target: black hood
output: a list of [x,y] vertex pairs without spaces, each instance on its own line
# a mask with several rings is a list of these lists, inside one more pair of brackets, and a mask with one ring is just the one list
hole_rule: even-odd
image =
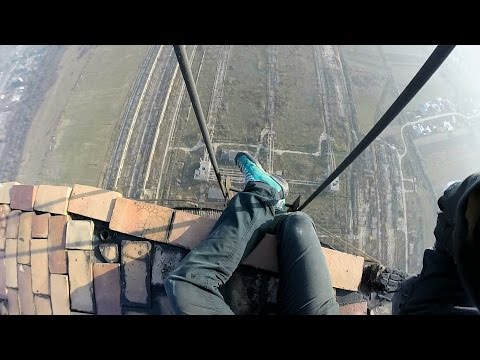
[[[480,209],[480,173],[469,175],[463,182],[452,185],[448,192],[446,201],[452,205],[456,203],[455,212],[453,218],[453,252],[454,258],[460,277],[465,288],[478,309],[480,309],[480,223],[479,219]],[[469,234],[469,221],[470,223],[470,237]]]

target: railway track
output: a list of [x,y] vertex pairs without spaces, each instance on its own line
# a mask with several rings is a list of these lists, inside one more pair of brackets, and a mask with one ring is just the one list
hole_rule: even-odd
[[[163,172],[172,172],[177,163],[177,151],[170,151],[178,148],[170,146],[165,150],[166,160],[164,166],[160,169],[157,185],[155,192],[155,198],[154,202],[158,203],[159,200],[164,201],[168,201],[172,184],[172,178],[163,177]],[[189,121],[191,112],[193,108],[190,99],[186,99],[188,111],[184,119],[186,120],[178,126],[175,126],[171,143],[176,144],[183,135],[185,130],[186,125]],[[200,62],[196,71],[195,81],[196,85],[200,76],[207,49],[203,47],[202,57],[200,58]],[[192,55],[191,60],[192,72],[195,72],[195,66],[194,61],[195,59]],[[183,109],[179,109],[180,113],[184,111]]]
[[127,150],[127,159],[129,160],[122,172],[122,189],[125,196],[133,198],[140,198],[143,194],[143,187],[145,182],[145,178],[148,174],[150,159],[158,134],[158,129],[164,119],[165,107],[166,107],[178,64],[174,55],[174,51],[172,46],[164,47],[158,62],[157,69],[154,73],[155,78],[151,83],[147,92],[148,98],[141,107],[135,130],[130,145]]
[[267,169],[269,172],[273,172],[273,164],[274,158],[273,154],[274,148],[274,139],[275,135],[273,123],[273,119],[275,118],[275,99],[279,83],[279,77],[277,63],[277,45],[270,45],[268,53],[268,62],[267,85],[267,95],[266,118],[266,126],[271,130],[266,134],[267,138],[267,145],[268,149],[267,156]]
[[[223,45],[221,51],[220,56],[218,62],[217,70],[216,74],[208,111],[206,117],[207,127],[209,131],[210,141],[213,141],[215,126],[218,117],[218,113],[223,97],[224,84],[228,63],[229,58],[231,50],[231,45]],[[203,157],[203,161],[207,160],[210,161],[207,149],[205,146]],[[209,178],[212,173],[213,169],[214,168],[210,167]]]
[[[155,192],[155,203],[159,202],[158,201],[160,189],[162,182],[162,178],[170,146],[170,142],[172,141],[176,128],[177,121],[181,106],[185,98],[185,92],[186,88],[185,84],[183,80],[181,80],[181,87],[179,96],[178,96],[172,120],[170,126],[168,137],[164,147],[162,162],[160,168],[158,169],[159,173],[157,181],[157,186]],[[189,61],[191,65],[196,54],[197,48],[196,44],[193,49]],[[150,157],[153,159],[153,152]],[[150,176],[150,170],[147,175]],[[145,184],[148,180],[148,178],[145,180]],[[155,151],[155,146],[152,150]],[[145,186],[144,184],[144,190]]]
[[150,47],[140,68],[131,90],[129,98],[125,106],[121,116],[120,129],[112,152],[110,164],[105,173],[103,178],[102,187],[108,189],[116,190],[119,178],[125,159],[127,149],[135,126],[136,118],[144,96],[149,84],[159,56],[162,49],[162,45],[155,45]]

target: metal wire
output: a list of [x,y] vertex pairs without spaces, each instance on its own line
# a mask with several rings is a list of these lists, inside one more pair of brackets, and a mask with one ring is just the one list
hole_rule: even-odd
[[350,165],[379,135],[396,117],[433,75],[455,47],[455,45],[438,45],[414,77],[390,107],[361,141],[344,160],[327,178],[307,200],[303,204],[299,206],[298,211],[302,210]]

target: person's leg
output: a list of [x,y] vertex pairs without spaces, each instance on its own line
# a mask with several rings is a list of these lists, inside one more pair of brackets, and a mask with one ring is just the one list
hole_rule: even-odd
[[276,235],[278,242],[278,256],[280,281],[278,291],[278,300],[282,313],[289,314],[298,314],[337,315],[339,311],[339,306],[336,300],[325,258],[311,218],[303,212],[296,212],[285,215],[277,228]]
[[168,276],[165,286],[169,298],[174,308],[178,314],[233,314],[220,293],[218,288],[227,282],[243,258],[247,256],[263,236],[261,226],[274,217],[274,207],[279,199],[275,190],[266,184],[258,182],[249,182],[243,192],[239,193],[231,200],[212,230],[207,239],[197,246],[183,259],[178,268]]

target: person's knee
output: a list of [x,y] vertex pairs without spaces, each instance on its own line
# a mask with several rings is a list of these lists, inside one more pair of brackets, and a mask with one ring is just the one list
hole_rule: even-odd
[[290,249],[290,246],[300,247],[302,249],[311,247],[313,245],[319,245],[318,238],[316,235],[315,227],[312,218],[308,215],[302,212],[297,212],[289,214],[285,219],[284,222],[277,233],[277,238],[282,247],[286,246]]
[[308,231],[315,231],[314,223],[311,217],[305,213],[301,212],[295,212],[288,216],[287,216],[285,225],[284,230],[288,231],[291,235],[295,235],[299,237],[303,237],[304,233]]

